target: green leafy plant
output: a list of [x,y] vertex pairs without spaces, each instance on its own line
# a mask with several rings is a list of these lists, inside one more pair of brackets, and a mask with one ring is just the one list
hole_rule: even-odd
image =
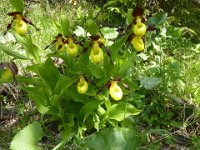
[[[75,38],[69,28],[69,21],[63,16],[61,16],[61,24],[55,22],[59,32],[61,33],[55,39],[46,49],[51,45],[57,43],[56,47],[57,51],[49,55],[44,63],[40,63],[40,59],[37,46],[33,44],[31,39],[27,36],[22,37],[14,32],[14,34],[18,42],[23,46],[26,51],[37,64],[27,67],[28,70],[33,72],[38,76],[32,80],[34,84],[29,83],[29,85],[22,88],[27,92],[29,97],[34,101],[38,111],[43,114],[46,114],[50,116],[50,120],[59,122],[59,130],[63,133],[62,141],[55,147],[57,148],[63,145],[75,135],[80,138],[87,132],[94,128],[98,131],[108,126],[115,126],[126,118],[133,115],[137,115],[142,111],[135,108],[135,106],[126,100],[134,91],[128,84],[124,83],[127,75],[130,76],[129,72],[136,56],[133,54],[129,58],[127,54],[122,60],[118,59],[118,53],[125,43],[129,35],[125,35],[122,39],[120,39],[109,48],[104,45],[105,41],[104,37],[98,30],[96,23],[91,20],[87,20],[87,31],[92,35],[83,43],[74,40]],[[57,68],[51,57],[53,56],[64,60],[64,66],[58,65]],[[72,56],[69,49],[80,43],[80,47],[76,47],[76,54]],[[103,50],[106,50],[107,55],[103,54]],[[112,100],[121,100],[122,102],[116,102]],[[82,52],[80,52],[81,46],[83,48]],[[67,48],[65,51],[65,45],[66,44]],[[63,71],[59,70],[63,67]],[[76,55],[79,56],[75,58]]]

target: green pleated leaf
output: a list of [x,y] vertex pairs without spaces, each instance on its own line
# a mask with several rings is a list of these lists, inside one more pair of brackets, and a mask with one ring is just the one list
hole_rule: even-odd
[[57,29],[59,33],[63,33],[62,28],[60,23],[55,20],[53,20],[53,22]]
[[65,92],[66,92],[68,88],[74,84],[77,80],[77,77],[74,77],[70,78],[66,76],[60,76],[60,77],[57,83],[56,84],[55,89],[55,93],[58,94],[63,95],[64,93]]
[[130,56],[129,59],[125,62],[123,64],[119,69],[119,71],[117,75],[118,76],[122,78],[124,78],[126,75],[129,69],[133,66],[134,62],[135,55],[132,54],[131,58]]
[[46,85],[48,85],[51,89],[52,92],[54,92],[54,90],[58,81],[60,77],[60,74],[58,70],[51,59],[52,58],[48,58],[44,64],[38,68],[39,74],[42,79]]
[[111,77],[110,76],[115,66],[111,63],[110,62],[110,58],[106,57],[105,56],[104,62],[103,66],[104,64],[104,72],[106,73],[107,77]]
[[35,65],[28,66],[27,65],[26,70],[36,73],[38,75],[39,75],[38,68],[42,65],[40,64],[33,64]]
[[89,19],[88,21],[87,19],[87,31],[92,35],[98,34],[97,33],[98,29],[96,24],[93,20]]
[[17,41],[22,45],[28,56],[32,59],[34,59],[38,62],[40,62],[39,49],[34,43],[33,45],[33,42],[30,36],[21,36],[15,32],[13,32],[14,35]]
[[138,149],[139,146],[140,148],[140,136],[134,129],[130,128],[106,128],[98,132],[97,132],[86,137],[82,143],[82,148],[86,148],[92,150],[134,150]]
[[94,13],[93,9],[90,8],[88,11],[87,19],[93,19],[93,11]]
[[131,115],[137,115],[142,111],[137,109],[132,105],[128,103],[122,102],[117,104],[112,105],[109,111],[108,115],[109,119],[113,119],[118,121],[122,121],[123,120],[127,117]]
[[12,6],[13,7],[14,7],[17,12],[19,12],[23,13],[24,11],[24,1],[22,0],[9,0],[9,1]]
[[133,14],[133,9],[128,9],[127,15],[127,19],[126,20],[128,25],[130,25],[132,23],[133,19],[132,12]]
[[125,36],[121,38],[114,43],[110,48],[111,54],[112,54],[112,58],[115,57],[119,50],[122,49],[122,48],[125,43],[127,39],[127,36]]
[[91,101],[85,104],[82,108],[79,113],[79,120],[85,122],[85,121],[92,112],[98,108],[98,106],[103,102],[96,100],[92,100],[94,101]]
[[17,59],[24,59],[22,60],[30,59],[20,54],[13,51],[12,48],[9,47],[4,45],[0,44],[0,50],[9,55],[12,56]]
[[89,99],[89,97],[85,94],[81,94],[77,92],[77,88],[75,86],[71,87],[66,90],[65,91],[64,95],[65,93],[65,97],[73,99],[75,102],[87,103]]
[[13,150],[42,150],[42,147],[38,146],[37,143],[44,135],[44,133],[40,124],[41,123],[36,122],[32,122],[34,123],[30,124],[24,128],[19,132],[16,134],[11,143],[10,149]]
[[32,78],[34,77],[30,78],[32,77],[18,76],[16,77],[18,82],[21,83],[31,84],[34,85],[35,84],[36,85],[40,85],[41,81],[37,78]]
[[61,15],[61,26],[62,32],[65,37],[68,37],[72,35],[72,31],[70,29],[70,24],[68,19],[66,15]]
[[106,76],[105,71],[103,68],[100,68],[102,67],[94,64],[91,64],[87,66],[87,67],[92,75],[96,78],[98,79],[103,78]]
[[77,78],[75,77],[71,78],[69,78],[71,79],[66,82],[61,90],[61,95],[62,95],[66,92],[69,87],[71,87],[71,85],[73,85],[77,80]]
[[44,91],[41,89],[37,87],[23,87],[23,89],[27,92],[30,99],[33,100],[36,106],[38,111],[41,113],[43,113],[43,114],[48,112],[49,108],[48,108],[47,104],[49,100]]

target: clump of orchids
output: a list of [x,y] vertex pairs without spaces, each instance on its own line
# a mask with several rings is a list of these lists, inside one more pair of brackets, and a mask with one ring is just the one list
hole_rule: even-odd
[[134,48],[138,51],[143,51],[144,49],[144,44],[143,39],[142,39],[146,32],[147,28],[145,24],[143,22],[142,24],[142,19],[138,16],[136,19],[136,23],[133,27],[133,31],[135,35],[135,36],[132,40],[131,42]]
[[[113,63],[111,57],[111,53],[109,49],[104,45],[106,41],[102,34],[99,31],[98,33],[91,36],[90,35],[90,39],[91,43],[90,41],[89,45],[91,48],[91,49],[89,57],[90,61],[95,64],[99,64],[99,63],[103,62],[104,58],[104,54],[103,50],[106,50],[107,55],[110,57],[111,63]],[[89,48],[84,48],[82,52],[82,54],[86,53],[86,52],[88,49]]]
[[152,30],[154,30],[154,28],[150,25],[147,26],[145,23],[145,20],[143,16],[144,12],[145,11],[141,8],[137,6],[134,10],[132,14],[133,18],[133,22],[130,24],[128,28],[132,28],[133,33],[129,36],[128,40],[133,46],[135,50],[139,51],[143,51],[145,47],[144,41],[144,37],[147,31]]
[[65,52],[70,56],[72,57],[76,57],[78,54],[78,45],[83,46],[81,43],[82,42],[77,41],[74,37],[75,36],[69,36],[71,37],[64,38],[62,34],[58,34],[55,38],[51,43],[50,45],[46,46],[46,48],[44,49],[46,49],[50,46],[55,44],[56,50],[56,52],[62,53]]
[[[97,95],[99,94],[106,88],[108,89],[110,97],[114,100],[117,101],[121,100],[123,97],[123,92],[121,88],[118,84],[118,82],[122,82],[121,81],[120,79],[113,79],[115,80],[111,80],[106,83],[103,88],[98,91],[97,94]],[[78,81],[77,88],[77,92],[81,94],[85,94],[88,90],[89,85],[88,83],[88,79],[86,78],[82,75],[81,75]],[[125,88],[128,89],[129,89],[127,85],[123,83],[122,83]]]
[[133,32],[135,36],[132,40],[131,42],[134,48],[138,51],[143,51],[144,49],[144,43],[143,39],[142,39],[145,34],[147,30],[147,28],[145,24],[143,23],[144,21],[143,16],[142,18],[143,11],[138,11],[141,13],[135,12],[139,10],[135,9],[134,13],[133,11],[133,16],[135,17],[133,27],[132,26]]
[[15,30],[19,35],[21,35],[22,36],[26,34],[28,30],[28,25],[26,24],[29,24],[33,26],[38,30],[40,30],[30,21],[32,20],[30,20],[23,15],[23,13],[19,12],[12,12],[8,13],[8,15],[13,17],[13,18],[9,24],[7,25],[7,29],[5,33],[4,32],[4,36],[8,30],[12,28],[13,25]]

